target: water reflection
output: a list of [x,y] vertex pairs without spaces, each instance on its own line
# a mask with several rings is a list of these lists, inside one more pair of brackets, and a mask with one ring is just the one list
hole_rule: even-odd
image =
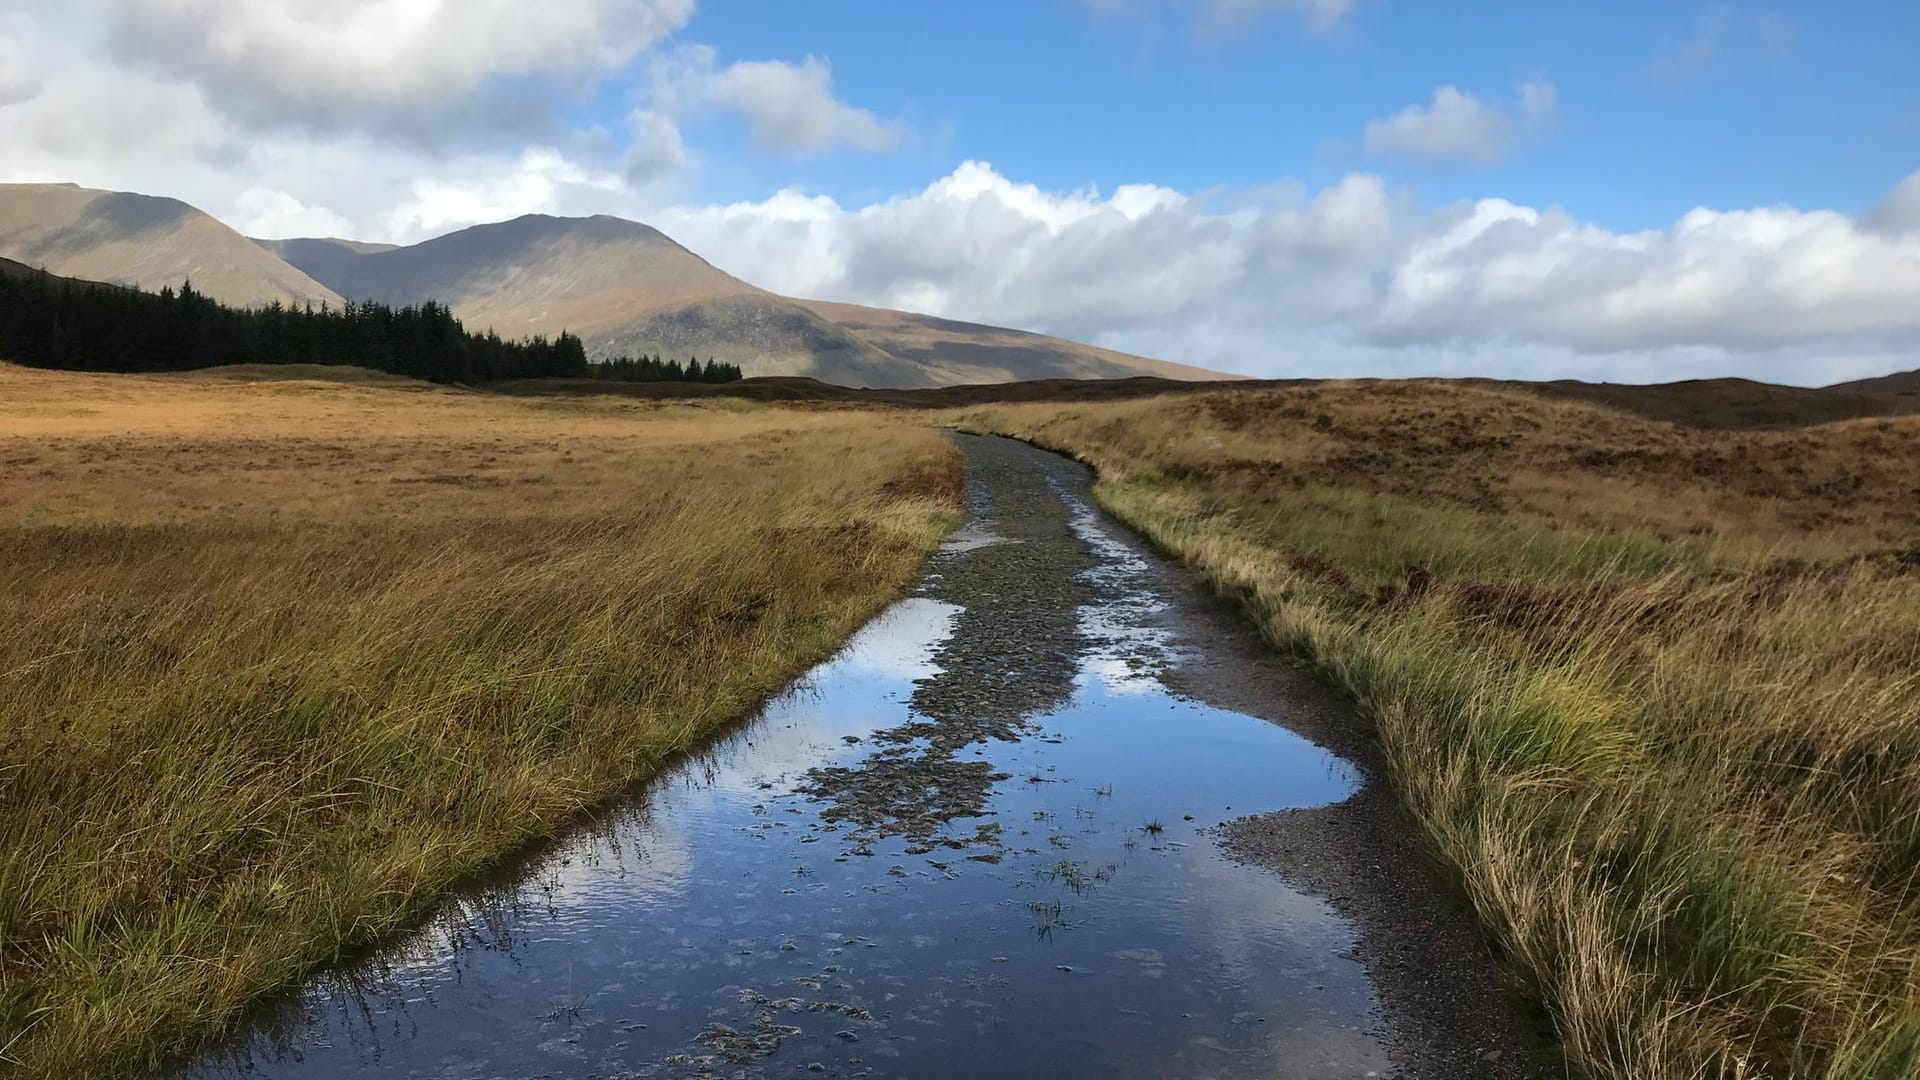
[[[935,558],[923,595],[900,602],[747,726],[501,882],[456,897],[422,933],[355,968],[321,980],[186,1075],[208,1077],[1142,1076],[1361,1076],[1389,1070],[1370,1030],[1372,999],[1345,926],[1322,904],[1223,858],[1202,829],[1240,814],[1339,801],[1357,782],[1350,768],[1278,726],[1167,693],[1156,674],[1178,661],[1180,645],[1141,554],[1105,529],[1079,493],[1055,484],[1056,518],[982,527]],[[1044,577],[1070,591],[994,592],[996,582]],[[997,599],[961,605],[942,599],[983,589]],[[975,513],[991,519],[993,502],[975,491]]]

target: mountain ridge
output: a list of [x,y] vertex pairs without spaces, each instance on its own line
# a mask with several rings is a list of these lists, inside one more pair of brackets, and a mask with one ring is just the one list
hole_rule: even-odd
[[1211,380],[1232,377],[1029,332],[871,307],[785,297],[727,273],[651,225],[609,215],[565,217],[537,214],[468,227],[404,247],[325,236],[251,240],[182,200],[60,184],[0,184],[0,256],[63,276],[159,290],[191,280],[196,290],[232,306],[336,305],[348,300],[373,300],[400,307],[435,300],[447,304],[469,328],[513,339],[573,332],[595,358],[642,354],[713,359],[738,365],[749,375],[808,377],[845,385],[903,389],[1048,378],[1160,378]]
[[[759,287],[722,270],[651,225],[613,216],[565,217],[537,214],[462,229],[407,246],[328,238],[251,239],[178,199],[55,183],[0,184],[0,256],[24,270],[155,290],[191,279],[196,290],[232,306],[336,304],[350,298],[405,305],[432,299],[447,303],[470,328],[516,338],[573,331],[596,357],[643,353],[710,358],[740,365],[749,375],[806,377],[840,385],[908,389],[1034,380],[1159,378],[1187,382],[1231,381],[1234,376],[1027,331],[836,301],[789,298]],[[1719,411],[1725,398],[1738,399],[1746,423],[1761,426],[1814,411],[1831,416],[1874,415],[1881,399],[1920,397],[1920,372],[1902,372],[1811,391],[1724,379],[1725,385],[1669,384],[1647,393],[1607,384],[1540,383],[1540,394],[1606,401],[1682,421],[1697,410]]]
[[69,184],[0,184],[0,256],[62,276],[136,286],[153,292],[191,280],[196,291],[235,306],[256,306],[278,301],[289,305],[339,303],[340,297],[304,273],[201,210],[179,200],[166,197],[84,188]]
[[508,221],[474,226],[402,248],[353,253],[343,241],[282,241],[289,258],[342,295],[404,305],[435,298],[447,303],[469,324],[513,337],[569,331],[581,337],[594,357],[648,353],[672,356],[695,355],[741,365],[750,375],[812,374],[830,381],[902,386],[932,385],[926,371],[896,358],[798,304],[727,274],[652,226],[608,215],[569,218],[529,214]]

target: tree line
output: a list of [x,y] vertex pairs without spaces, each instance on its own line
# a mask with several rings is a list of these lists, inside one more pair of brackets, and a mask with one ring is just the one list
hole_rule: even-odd
[[704,368],[698,358],[690,358],[684,367],[676,360],[662,361],[660,357],[642,354],[638,359],[624,356],[590,364],[588,372],[591,377],[624,382],[685,381],[715,383],[737,381],[743,377],[742,369],[737,364],[721,363],[709,358]]
[[586,376],[590,371],[581,340],[569,333],[514,341],[468,332],[445,305],[434,301],[397,308],[371,301],[350,302],[340,307],[290,307],[277,301],[260,308],[233,309],[193,289],[190,282],[156,293],[41,274],[0,274],[0,358],[27,365],[77,371],[128,372],[172,371],[235,364],[350,364],[440,383],[476,383],[517,378]]

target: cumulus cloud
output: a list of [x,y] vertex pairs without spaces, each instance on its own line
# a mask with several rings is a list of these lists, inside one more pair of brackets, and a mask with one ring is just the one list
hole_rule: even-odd
[[646,201],[622,178],[590,161],[589,147],[566,148],[484,144],[462,149],[433,148],[367,131],[237,128],[196,86],[100,61],[88,53],[80,36],[47,35],[39,39],[48,76],[40,93],[25,103],[0,108],[0,181],[69,181],[88,186],[175,196],[203,208],[250,235],[344,234],[367,239],[417,240],[438,231],[534,210],[644,212]]
[[411,183],[409,195],[385,214],[378,230],[383,236],[413,239],[433,236],[472,224],[496,222],[535,212],[582,216],[596,212],[599,208],[628,209],[634,201],[621,174],[571,160],[554,147],[529,147],[515,160],[505,163],[491,157],[468,161],[464,166],[418,177]]
[[828,198],[784,191],[763,202],[667,211],[658,223],[724,268],[783,291],[1035,328],[1190,362],[1259,374],[1485,374],[1534,377],[1661,378],[1736,373],[1814,384],[1891,369],[1920,348],[1920,236],[1888,236],[1837,212],[1787,210],[1693,211],[1666,229],[1621,234],[1580,223],[1566,214],[1490,199],[1424,212],[1395,197],[1377,176],[1355,175],[1300,201],[1216,209],[1209,200],[1154,186],[1053,193],[1008,179],[984,163],[970,162],[920,192],[866,207],[845,208]]
[[[1446,374],[1644,379],[1733,374],[1815,384],[1916,365],[1920,330],[1920,173],[1906,179],[1866,215],[1786,208],[1695,210],[1665,228],[1625,233],[1598,228],[1561,211],[1492,198],[1426,209],[1376,176],[1356,173],[1316,192],[1284,182],[1246,191],[1197,194],[1152,184],[1049,190],[970,161],[917,190],[862,206],[796,190],[720,207],[691,204],[672,185],[690,151],[683,137],[706,111],[737,110],[769,145],[802,153],[827,147],[884,148],[899,127],[838,100],[826,61],[726,65],[700,46],[650,47],[636,64],[648,78],[618,131],[429,144],[377,124],[317,123],[310,112],[269,123],[272,104],[326,70],[350,80],[361,60],[312,61],[268,78],[235,56],[193,78],[152,57],[130,64],[108,40],[116,10],[203,12],[223,9],[215,0],[80,0],[66,8],[0,0],[0,32],[36,64],[30,95],[0,107],[0,180],[60,180],[179,196],[258,236],[326,233],[400,242],[526,213],[617,214],[654,223],[727,270],[780,291],[1044,330],[1170,359],[1262,375]],[[1554,117],[1553,85],[1537,80],[1499,101],[1436,98],[1416,111],[1404,144],[1452,153],[1479,150],[1490,114],[1503,151]],[[517,22],[482,3],[472,41],[494,58],[478,76],[455,63],[445,87],[417,85],[410,75],[370,73],[421,110],[463,107],[499,72],[534,78],[537,61],[493,36]],[[273,52],[287,4],[266,4],[267,14],[243,16],[236,38]],[[636,27],[615,44],[574,42],[588,59],[621,55],[659,31]],[[236,119],[224,79],[246,86],[260,110]],[[313,90],[326,109],[349,108],[360,89]],[[436,19],[443,5],[391,0],[392,13]],[[588,0],[581,8],[614,18],[613,0]],[[680,8],[637,3],[665,22]],[[217,39],[191,49],[238,49]]]
[[1445,340],[1484,341],[1498,338],[1558,345],[1589,353],[1697,347],[1752,351],[1838,340],[1916,340],[1920,317],[1910,299],[1920,287],[1920,242],[1882,237],[1840,213],[1777,208],[1724,212],[1696,208],[1668,229],[1621,235],[1579,223],[1561,211],[1541,211],[1491,198],[1451,211],[1408,243],[1390,274],[1370,336],[1383,344]]
[[105,29],[117,59],[199,87],[219,109],[259,122],[301,121],[328,126],[362,126],[442,110],[464,101],[491,80],[514,78],[578,79],[621,66],[687,21],[693,11],[693,0],[577,0],[563,4],[530,4],[517,0],[342,0],[319,5],[311,0],[81,0]]
[[[455,7],[436,0],[352,0],[319,17],[320,4],[231,0],[77,0],[67,7],[0,1],[0,180],[61,181],[181,197],[258,236],[344,231],[362,238],[408,242],[442,231],[526,212],[645,214],[680,191],[691,152],[683,131],[707,114],[745,108],[770,140],[794,147],[879,146],[902,130],[832,97],[827,61],[813,58],[790,66],[801,92],[787,121],[756,91],[769,72],[751,65],[720,66],[711,48],[660,44],[691,10],[691,0],[592,0],[534,18],[535,7],[483,2]],[[532,85],[544,72],[560,80],[628,59],[635,108],[610,130],[572,128],[559,120],[562,102]],[[132,58],[124,34],[148,23],[157,32],[192,38],[175,57],[151,40]],[[522,118],[505,121],[490,113],[500,80],[510,80]],[[322,24],[284,65],[267,61],[293,46],[303,21]],[[234,13],[230,26],[205,21]]]
[[891,150],[900,143],[899,132],[869,111],[847,105],[833,96],[830,65],[815,56],[808,56],[798,65],[777,61],[736,62],[714,76],[712,91],[717,99],[735,108],[746,118],[756,139],[765,145],[787,150],[816,151],[840,145],[871,151]]
[[810,55],[797,64],[778,61],[743,61],[721,65],[714,49],[700,45],[687,45],[656,55],[650,69],[650,106],[657,115],[688,118],[719,108],[742,115],[756,142],[765,148],[800,154],[816,153],[839,147],[872,152],[892,150],[902,142],[904,126],[842,101],[833,92],[831,65],[825,59]]
[[234,199],[227,223],[246,235],[260,237],[349,237],[355,226],[336,211],[323,207],[310,206],[288,192],[257,186],[241,191]]
[[1886,197],[1865,215],[1864,221],[1869,227],[1886,232],[1920,232],[1920,171],[1909,176]]
[[1370,121],[1365,128],[1364,145],[1371,154],[1483,163],[1497,162],[1509,153],[1518,135],[1550,125],[1557,110],[1557,90],[1551,82],[1538,79],[1519,84],[1512,113],[1448,84],[1436,88],[1429,104],[1408,106],[1390,117]]

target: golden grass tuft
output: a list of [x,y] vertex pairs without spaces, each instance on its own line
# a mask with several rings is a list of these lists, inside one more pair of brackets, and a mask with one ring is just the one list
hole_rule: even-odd
[[53,374],[0,366],[0,1059],[19,1076],[79,1078],[138,1072],[231,1021],[243,1006],[354,946],[405,928],[448,885],[642,779],[826,654],[898,590],[957,513],[960,461],[939,435],[883,417],[608,400],[524,401],[406,384]]
[[1312,663],[1371,715],[1398,789],[1516,967],[1532,979],[1577,1066],[1598,1078],[1787,1077],[1882,1080],[1920,1076],[1920,543],[1920,417],[1858,420],[1777,431],[1702,431],[1490,386],[1337,383],[1118,403],[981,407],[950,414],[959,427],[1010,434],[1076,454],[1099,468],[1101,500],[1242,602],[1277,646]]

